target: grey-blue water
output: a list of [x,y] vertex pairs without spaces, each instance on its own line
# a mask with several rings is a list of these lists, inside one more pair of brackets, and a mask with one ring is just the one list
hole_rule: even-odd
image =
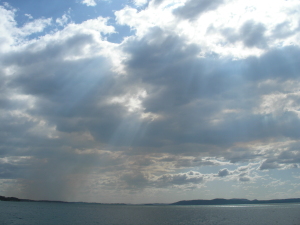
[[96,224],[105,225],[180,225],[228,225],[273,225],[277,224],[282,225],[300,225],[300,204],[281,204],[259,205],[212,206],[141,206],[135,205],[127,206],[91,204],[76,204],[26,202],[0,202],[0,225],[43,225],[47,224],[64,225],[83,225],[87,224],[92,225]]

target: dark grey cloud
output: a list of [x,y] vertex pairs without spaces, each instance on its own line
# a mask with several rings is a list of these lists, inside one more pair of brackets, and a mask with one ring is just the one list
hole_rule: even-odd
[[291,29],[291,25],[289,21],[285,21],[281,23],[275,26],[276,27],[272,30],[272,34],[274,38],[281,39],[287,38],[287,37],[291,36],[300,31],[300,27],[298,24],[298,27],[293,29],[292,27]]
[[238,28],[234,28],[230,27],[226,28],[218,29],[211,25],[207,32],[214,33],[221,33],[226,39],[227,43],[234,44],[237,42],[242,42],[243,45],[248,48],[254,48],[265,49],[269,47],[269,43],[271,43],[275,40],[282,40],[297,34],[300,30],[300,24],[294,29],[289,21],[285,21],[281,23],[276,25],[270,33],[266,33],[267,29],[265,25],[262,23],[253,19],[254,20],[249,20],[245,22],[242,26]]
[[142,167],[148,166],[154,163],[154,160],[146,156],[133,156],[131,160],[133,161],[133,165],[136,165]]
[[265,160],[260,166],[259,169],[261,170],[276,169],[281,168],[281,166],[273,159],[269,159]]
[[239,181],[243,182],[247,182],[251,181],[251,178],[247,177],[241,177],[240,176]]
[[120,176],[120,179],[116,181],[115,185],[122,189],[128,189],[133,191],[142,190],[146,188],[164,188],[175,187],[180,189],[190,185],[197,185],[205,182],[205,175],[194,171],[190,171],[186,173],[164,174],[160,176],[149,176],[149,174],[138,171],[131,171]]
[[[129,60],[125,62],[130,79],[134,81],[138,76],[139,84],[147,90],[148,95],[143,102],[144,111],[161,115],[162,119],[154,121],[148,124],[145,133],[150,143],[162,144],[161,140],[169,140],[174,143],[180,144],[185,143],[194,143],[223,146],[228,146],[237,141],[250,141],[283,136],[297,139],[297,132],[299,120],[296,113],[288,111],[281,115],[263,114],[254,114],[250,112],[255,108],[259,107],[261,95],[272,94],[272,89],[260,88],[257,83],[271,79],[275,82],[291,79],[297,79],[295,71],[299,70],[298,62],[300,53],[298,47],[288,47],[280,49],[273,49],[259,57],[251,57],[235,61],[218,58],[195,58],[196,54],[201,52],[201,49],[187,45],[175,35],[163,36],[160,29],[154,29],[143,39],[134,45],[129,42],[125,49],[131,56]],[[212,115],[216,115],[226,108],[237,109],[231,113],[223,114],[224,118],[216,127],[209,122],[213,119]],[[238,152],[229,159],[235,162],[240,158],[254,159],[261,156],[245,150],[245,153]],[[147,42],[155,38],[161,41]],[[215,119],[221,119],[217,115]],[[199,148],[199,153],[203,150]],[[233,94],[240,93],[240,95]]]
[[228,169],[226,168],[219,170],[218,175],[220,177],[224,177],[229,175],[230,173]]
[[264,25],[260,23],[256,23],[253,21],[247,21],[240,29],[240,36],[242,40],[244,45],[251,48],[251,47],[266,48],[267,46],[267,44],[264,35],[266,29]]
[[222,4],[223,4],[224,0],[187,0],[187,1],[184,6],[177,8],[173,13],[180,18],[184,19],[188,19],[191,20],[196,19],[202,14],[205,12],[216,9]]
[[299,69],[298,63],[300,59],[299,52],[299,47],[295,46],[289,46],[281,48],[274,48],[267,52],[263,56],[259,57],[251,57],[247,59],[247,68],[245,72],[247,77],[251,78],[251,77],[257,80],[264,80],[269,79],[282,82],[292,79],[293,80],[298,80],[297,73]]
[[[221,34],[225,37],[228,42],[233,44],[239,41],[241,41],[245,47],[250,48],[256,47],[257,48],[264,49],[268,47],[268,37],[265,36],[266,28],[262,23],[256,22],[252,20],[248,20],[238,29],[240,30],[236,30],[233,28],[225,28],[221,30]],[[214,29],[216,28],[212,28],[211,27],[210,32],[219,32],[219,30]]]
[[[234,28],[226,28],[221,30],[221,34],[226,38],[229,43],[233,43],[237,42],[240,38],[240,36],[238,32],[236,32]],[[217,32],[219,31],[215,28],[213,27],[209,27],[211,28],[207,31],[210,32]]]
[[153,0],[154,5],[159,5],[165,0]]
[[[219,156],[223,155],[222,149],[229,147],[237,141],[250,141],[278,137],[298,138],[299,120],[295,112],[287,112],[283,115],[257,114],[248,113],[260,104],[259,98],[263,94],[271,94],[273,89],[259,88],[256,83],[271,79],[281,83],[288,79],[297,80],[300,52],[297,47],[288,47],[280,49],[272,49],[260,57],[251,57],[235,61],[216,57],[197,58],[202,49],[195,45],[186,44],[184,39],[172,33],[167,34],[159,28],[153,28],[142,40],[132,38],[123,44],[123,49],[130,56],[124,63],[128,76],[118,78],[110,69],[110,61],[102,57],[79,59],[75,62],[63,60],[67,55],[82,54],[81,49],[94,40],[91,36],[81,35],[48,45],[44,48],[38,48],[33,44],[27,48],[11,53],[4,61],[6,66],[16,66],[16,72],[3,87],[4,92],[14,90],[22,94],[27,94],[35,98],[35,108],[28,108],[19,100],[10,103],[14,108],[23,107],[29,115],[44,119],[47,125],[55,127],[56,131],[66,134],[88,132],[94,140],[80,143],[72,142],[76,148],[93,147],[100,143],[115,146],[132,146],[136,148],[153,146],[153,151],[193,154],[203,152]],[[134,93],[138,88],[145,89],[148,94],[141,102],[145,113],[159,114],[160,118],[152,121],[140,120],[138,113],[127,113],[126,107],[119,103],[108,104],[107,99],[130,92]],[[3,131],[10,137],[18,137],[21,143],[31,146],[40,144],[34,142],[34,135],[28,139],[28,134],[22,138],[22,134],[36,126],[38,122],[24,118],[19,118],[20,122],[12,124],[17,118],[3,118]],[[232,163],[264,157],[260,154],[254,154],[246,149],[234,151],[226,156]],[[201,166],[210,163],[201,161],[179,161],[176,166]],[[68,142],[61,138],[50,140],[44,139],[44,143],[58,146]],[[171,146],[182,146],[179,148],[166,148],[166,143]],[[226,109],[234,109],[226,114],[221,112]],[[194,148],[185,148],[191,144],[195,144]],[[68,46],[64,51],[60,50],[64,45]],[[214,125],[214,119],[222,119]],[[10,101],[7,96],[3,101]]]
[[289,146],[289,150],[285,151],[281,151],[280,153],[275,156],[273,155],[269,155],[266,160],[263,161],[259,167],[259,170],[281,169],[288,168],[298,168],[298,164],[300,163],[300,154],[299,150],[292,149],[295,147]]
[[253,181],[258,178],[260,177],[255,173],[253,173],[253,171],[257,171],[257,164],[254,164],[250,163],[246,166],[239,167],[236,169],[231,171],[226,168],[222,169],[221,168],[217,174],[207,174],[207,176],[212,178],[213,179],[218,179],[236,181],[245,182],[249,181]]
[[[113,74],[104,65],[108,63],[104,58],[82,59],[75,62],[58,61],[64,56],[56,55],[54,63],[50,60],[42,67],[37,67],[34,61],[26,63],[24,67],[16,61],[14,65],[22,66],[23,70],[10,82],[10,86],[23,92],[37,97],[35,108],[27,112],[44,117],[50,125],[55,125],[57,130],[63,132],[81,132],[88,131],[97,141],[109,143],[116,145],[142,145],[163,146],[164,140],[168,140],[175,144],[188,143],[200,143],[222,145],[227,145],[239,140],[250,141],[260,137],[266,137],[284,135],[292,137],[297,129],[298,120],[296,114],[290,112],[284,115],[286,122],[278,127],[278,118],[270,118],[266,127],[264,115],[241,115],[237,118],[235,113],[228,113],[225,120],[216,127],[210,125],[211,116],[220,112],[225,106],[245,110],[250,110],[257,105],[257,99],[261,91],[256,87],[254,82],[271,78],[284,79],[278,69],[286,72],[285,76],[294,76],[293,71],[286,66],[287,59],[292,58],[292,65],[298,68],[297,57],[300,51],[295,48],[271,51],[259,58],[249,58],[244,60],[234,61],[208,57],[203,59],[195,57],[202,50],[194,45],[185,45],[184,40],[173,34],[165,35],[162,30],[155,28],[143,40],[125,43],[124,48],[131,56],[129,60],[125,61],[126,69],[129,75],[126,79],[115,80]],[[138,87],[146,89],[148,95],[143,101],[144,112],[162,115],[162,119],[146,122],[141,120],[134,114],[123,114],[128,110],[121,104],[106,104],[106,100],[113,96],[128,92],[133,87]],[[16,53],[14,58],[21,58],[16,54],[25,55],[27,51]],[[240,96],[233,95],[243,89],[244,95]],[[85,47],[85,41],[75,42],[78,49],[79,42]],[[262,66],[267,64],[271,66],[267,71]],[[282,56],[283,51],[287,55],[284,60]],[[52,49],[48,47],[43,54]],[[277,65],[274,70],[271,65]],[[291,125],[296,129],[291,131]],[[158,41],[147,42],[154,39]]]
[[[107,104],[108,99],[116,95],[121,95],[125,88],[119,89],[117,82],[113,77],[114,73],[110,72],[111,66],[111,62],[103,57],[96,57],[84,59],[79,59],[75,61],[64,59],[69,55],[74,56],[82,54],[80,51],[88,44],[93,42],[91,35],[80,35],[75,34],[66,40],[49,44],[42,48],[32,45],[21,51],[12,53],[7,57],[5,62],[7,66],[14,66],[19,68],[13,78],[9,83],[9,87],[19,91],[21,93],[35,97],[35,107],[27,110],[31,115],[45,118],[48,124],[55,126],[58,131],[69,133],[70,132],[83,132],[88,131],[98,140],[108,142],[123,121],[126,108],[120,104]],[[127,137],[126,136],[116,141],[124,142]],[[131,121],[136,119],[131,116]],[[39,49],[34,51],[31,49]]]
[[298,150],[294,151],[292,150],[294,149],[292,149],[288,151],[284,151],[279,154],[277,158],[278,162],[287,164],[300,163],[300,152]]
[[133,172],[122,175],[120,179],[122,182],[123,180],[125,184],[124,188],[128,189],[139,190],[137,189],[142,189],[149,186],[149,180],[147,176],[145,174],[138,171],[134,172]]
[[254,152],[250,150],[245,148],[246,149],[239,148],[237,149],[233,149],[229,152],[231,153],[225,153],[225,157],[232,163],[241,162],[245,162],[257,160],[259,158],[264,157],[264,155],[260,153]]
[[33,171],[28,171],[28,165],[25,164],[21,162],[9,163],[6,162],[6,163],[1,162],[0,165],[0,179],[13,179],[26,178],[25,174]]
[[192,171],[191,171],[187,173],[171,174],[166,174],[161,176],[157,179],[155,183],[156,183],[157,187],[166,187],[176,185],[180,186],[182,185],[195,184],[199,184],[203,182],[204,182],[204,177],[201,173]]

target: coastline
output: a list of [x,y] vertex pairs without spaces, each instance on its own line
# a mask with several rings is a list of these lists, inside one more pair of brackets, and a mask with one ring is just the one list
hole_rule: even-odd
[[[253,200],[243,199],[233,198],[235,199],[231,199],[215,198],[217,199],[207,200],[184,200],[172,203],[156,203],[134,204],[129,204],[130,205],[150,205],[148,206],[155,205],[228,205],[249,204],[271,204],[276,203],[274,204],[289,203],[300,203],[300,198],[279,199],[263,200],[259,200],[255,199]],[[45,200],[37,200],[25,199],[21,199],[14,197],[10,197],[0,196],[0,201],[26,202],[37,202],[58,203],[79,203],[92,204],[113,205],[128,205],[128,204],[122,203],[106,203],[84,202],[69,202],[65,201]]]

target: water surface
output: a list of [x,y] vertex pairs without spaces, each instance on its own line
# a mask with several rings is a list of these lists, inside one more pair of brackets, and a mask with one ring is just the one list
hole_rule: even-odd
[[280,204],[258,205],[203,206],[163,206],[115,205],[87,204],[79,203],[53,203],[31,202],[0,202],[0,225],[32,225],[36,224],[41,225],[51,224],[68,225],[81,225],[88,224],[92,225],[96,224],[107,225],[194,225],[253,225],[272,225],[276,224],[285,225],[300,225],[300,204]]

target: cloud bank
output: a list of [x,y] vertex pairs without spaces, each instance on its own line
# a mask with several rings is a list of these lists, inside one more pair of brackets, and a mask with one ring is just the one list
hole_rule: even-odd
[[[290,184],[280,185],[290,191],[286,195],[293,198],[298,192],[294,185],[298,181],[292,174],[297,174],[300,161],[299,144],[299,99],[300,44],[299,33],[299,2],[275,0],[270,6],[258,1],[248,3],[237,1],[180,1],[148,1],[138,1],[115,12],[115,18],[97,17],[75,24],[67,13],[58,18],[37,18],[19,27],[14,7],[1,6],[0,43],[1,82],[0,87],[0,141],[0,185],[4,193],[24,198],[92,201],[96,197],[97,201],[116,202],[152,202],[159,193],[171,193],[160,200],[169,202],[188,198],[204,198],[219,197],[220,193],[229,192],[220,197],[234,197],[271,196],[280,192],[273,177],[288,177]],[[109,36],[117,33],[118,26],[128,26],[135,33],[130,36],[124,36],[122,42],[117,44],[109,41]],[[215,189],[211,186],[222,183],[231,185]],[[234,188],[242,190],[241,196],[234,196]],[[96,6],[96,1],[82,1],[89,6]],[[272,188],[263,186],[269,182],[273,184]],[[175,197],[179,189],[183,195]]]

